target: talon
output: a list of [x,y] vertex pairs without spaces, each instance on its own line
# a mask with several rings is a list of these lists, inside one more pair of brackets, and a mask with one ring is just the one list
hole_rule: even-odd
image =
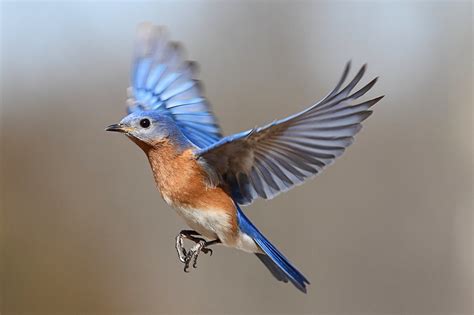
[[[207,241],[203,238],[196,236],[200,236],[200,234],[194,231],[190,230],[182,230],[176,238],[175,247],[177,251],[179,259],[184,265],[183,271],[187,273],[189,272],[189,267],[192,261],[193,268],[197,268],[197,260],[199,255],[201,251],[212,256],[213,250],[206,247],[215,244],[220,243],[220,240]],[[187,251],[184,247],[184,240],[185,238],[195,242],[195,245]]]
[[198,256],[196,254],[194,257],[193,264],[193,268],[197,268],[197,260]]
[[209,254],[211,257],[213,253],[213,250],[209,248],[204,247],[204,248],[201,249],[201,251],[205,254]]
[[194,249],[190,249],[190,250],[187,254],[185,258],[184,264],[185,264],[184,268],[184,272],[188,273],[189,271],[189,267],[191,260],[195,254],[196,253],[192,250]]
[[206,244],[206,241],[204,240],[200,240],[192,249],[194,253],[193,268],[196,268],[197,266],[197,260],[200,253],[203,248]]

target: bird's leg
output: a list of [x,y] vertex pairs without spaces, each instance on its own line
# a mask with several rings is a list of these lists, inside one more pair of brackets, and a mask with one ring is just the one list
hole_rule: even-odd
[[181,262],[185,263],[185,260],[187,253],[184,247],[184,244],[183,239],[185,238],[189,239],[195,242],[197,242],[197,238],[193,237],[193,235],[200,235],[199,233],[193,230],[183,230],[176,236],[176,240],[175,247],[177,251],[179,259]]
[[177,251],[178,255],[180,261],[184,263],[185,262],[186,252],[183,242],[183,237],[181,233],[176,236],[176,238],[175,247]]
[[199,254],[205,245],[206,242],[203,240],[204,241],[200,241],[193,246],[189,251],[186,256],[185,261],[184,271],[187,272],[188,272],[189,265],[191,261],[193,258],[194,256],[193,264],[193,268],[196,268],[197,260],[197,258]]
[[[211,241],[206,241],[204,244],[204,245],[197,249],[194,255],[193,265],[193,269],[197,267],[197,260],[198,256],[201,251],[205,253],[205,254],[209,253],[211,257],[213,252],[212,249],[208,248],[207,247],[211,245],[220,243],[222,242],[218,239]],[[195,246],[196,247],[198,244],[195,245]]]
[[[221,243],[221,241],[217,239],[212,241],[207,241],[203,238],[197,236],[201,236],[199,233],[193,230],[182,230],[177,236],[175,245],[180,261],[185,264],[184,271],[187,272],[192,259],[193,263],[193,268],[197,268],[197,259],[200,253],[201,252],[212,255],[213,252],[211,248],[206,248],[211,245]],[[184,247],[184,239],[188,239],[196,243],[188,252]]]
[[205,253],[205,254],[210,253],[211,256],[212,254],[212,250],[206,247],[215,244],[221,243],[221,241],[217,239],[212,241],[205,241],[204,239],[200,239],[189,251],[186,255],[184,265],[185,263],[184,270],[186,272],[188,272],[189,265],[192,259],[193,261],[193,268],[197,268],[197,259],[201,251]]
[[205,245],[205,246],[200,250],[206,254],[210,254],[211,257],[213,253],[213,250],[207,247],[215,244],[219,244],[222,242],[218,239],[214,239],[216,240],[208,241],[207,241]]

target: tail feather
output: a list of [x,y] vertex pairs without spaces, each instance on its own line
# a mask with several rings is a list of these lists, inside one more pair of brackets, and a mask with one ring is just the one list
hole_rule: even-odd
[[263,263],[277,280],[280,281],[287,283],[288,282],[288,278],[284,272],[274,263],[272,259],[267,256],[266,254],[256,253],[257,258]]
[[243,232],[250,236],[262,250],[267,255],[261,254],[256,254],[259,259],[263,262],[277,280],[285,282],[291,281],[296,288],[305,293],[306,293],[306,284],[310,284],[308,280],[282,255],[263,235],[251,222],[244,214],[241,209],[237,206],[238,213],[239,226],[242,232]]

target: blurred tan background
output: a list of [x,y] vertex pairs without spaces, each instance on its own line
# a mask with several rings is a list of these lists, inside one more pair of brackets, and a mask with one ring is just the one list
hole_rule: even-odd
[[[1,207],[2,213],[1,314],[185,314],[189,313],[382,314],[474,314],[474,281],[473,148],[472,3],[468,1],[421,2],[273,2],[269,1],[131,2],[104,2],[51,3],[1,2],[1,47]],[[174,237],[185,224],[164,204],[155,188],[145,155],[125,137],[104,132],[103,128],[123,117],[135,25],[144,19],[168,26],[173,39],[184,43],[190,59],[199,61],[206,92],[227,135],[294,113],[319,100],[335,85],[347,60],[351,59],[355,69],[368,61],[369,67],[365,82],[378,75],[381,79],[367,98],[386,94],[348,152],[318,178],[269,202],[260,201],[245,210],[255,223],[312,282],[307,296],[273,278],[252,255],[218,247],[211,258],[202,255],[198,269],[185,274],[174,250]]]

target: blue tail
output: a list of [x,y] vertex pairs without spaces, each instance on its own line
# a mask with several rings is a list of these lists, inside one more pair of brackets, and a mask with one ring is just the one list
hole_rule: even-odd
[[290,263],[262,234],[251,222],[242,211],[238,205],[237,208],[237,213],[240,230],[250,236],[258,245],[266,255],[262,254],[256,254],[259,259],[263,262],[277,280],[285,282],[291,281],[300,291],[306,293],[306,284],[310,284],[308,280],[294,267]]

